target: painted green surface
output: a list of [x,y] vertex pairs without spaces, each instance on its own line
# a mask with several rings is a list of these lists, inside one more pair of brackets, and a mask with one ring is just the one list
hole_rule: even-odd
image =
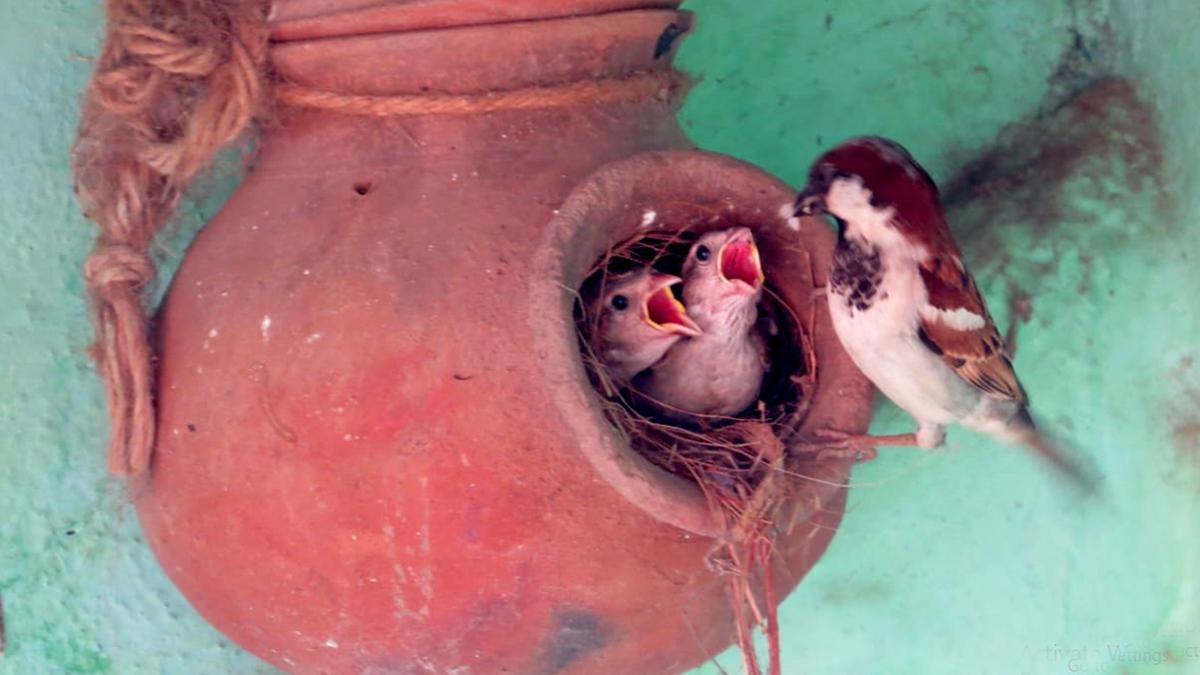
[[[1200,283],[1196,265],[1200,123],[1200,89],[1185,81],[1199,59],[1200,6],[1193,2],[1039,3],[983,2],[777,3],[770,9],[727,14],[716,0],[690,3],[698,12],[725,16],[700,24],[683,62],[705,76],[682,115],[697,143],[757,161],[793,183],[801,181],[814,153],[849,134],[882,133],[901,139],[944,182],[996,138],[1003,125],[1026,122],[1003,136],[1012,142],[997,165],[979,175],[985,189],[949,213],[969,260],[1003,327],[1008,324],[1007,285],[1015,282],[1032,296],[1032,321],[1021,327],[1016,365],[1042,418],[1094,454],[1108,481],[1108,503],[1088,508],[1069,497],[1027,457],[958,430],[949,436],[950,451],[933,454],[897,448],[856,471],[848,516],[828,553],[780,611],[787,673],[1200,673],[1200,608],[1197,604],[1200,544],[1200,449],[1196,434],[1200,403],[1200,366],[1194,366]],[[1161,176],[1169,198],[1146,174],[1156,134],[1137,123],[1115,128],[1131,109],[1114,100],[1092,123],[1068,123],[1052,112],[1072,91],[1108,72],[1128,76],[1160,120],[1166,155]],[[885,403],[874,426],[885,433],[911,430],[911,420]],[[1066,164],[1039,152],[1064,140],[1084,145],[1081,158]],[[730,673],[740,670],[736,653],[719,660]]]
[[[828,554],[781,610],[788,673],[1200,673],[1200,447],[1200,365],[1189,365],[1197,355],[1200,231],[1200,88],[1191,84],[1200,65],[1200,6],[1192,0],[995,0],[833,2],[693,0],[699,23],[682,54],[683,65],[703,78],[681,116],[699,145],[744,157],[796,183],[817,151],[855,132],[884,133],[905,142],[944,181],[1002,136],[1020,149],[981,174],[982,186],[952,212],[969,259],[1003,326],[1009,282],[1031,293],[1033,320],[1022,326],[1016,363],[1042,417],[1089,450],[1108,479],[1108,503],[1094,508],[1076,503],[1026,457],[962,432],[952,432],[948,453],[890,450],[855,473],[849,513]],[[101,34],[98,1],[0,2],[0,227],[5,243],[0,273],[0,537],[0,585],[7,637],[0,674],[111,673],[275,673],[222,638],[196,615],[160,572],[116,483],[104,475],[102,394],[83,355],[90,336],[78,272],[93,232],[72,203],[66,157],[77,117],[76,102]],[[1121,100],[1089,130],[1050,112],[1089,79],[1109,72],[1129,76],[1158,118],[1164,152],[1158,184],[1148,180],[1150,136],[1116,124],[1130,108]],[[188,212],[163,253],[169,263],[219,198]],[[1082,159],[1059,165],[1034,151],[1059,139],[1088,144]],[[1115,650],[1171,653],[1164,663],[1138,663],[1113,657]],[[905,416],[882,404],[877,428],[906,430]],[[735,654],[720,659],[730,673],[739,671]]]
[[[8,241],[0,255],[0,448],[0,587],[8,643],[0,663],[2,675],[54,675],[65,673],[275,673],[222,637],[195,614],[166,578],[147,547],[120,483],[106,476],[104,452],[106,422],[102,393],[84,354],[91,339],[79,268],[95,233],[73,202],[67,155],[78,119],[77,102],[102,34],[101,3],[88,0],[39,0],[31,2],[0,1],[0,151],[6,159],[0,166],[0,230]],[[200,214],[194,209],[178,229],[195,230]]]

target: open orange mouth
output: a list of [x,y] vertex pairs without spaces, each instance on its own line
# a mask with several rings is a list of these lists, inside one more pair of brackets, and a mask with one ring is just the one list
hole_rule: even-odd
[[728,242],[722,249],[718,258],[718,272],[727,281],[744,283],[752,290],[756,290],[764,282],[765,277],[762,271],[758,250],[752,240],[743,239]]
[[643,315],[648,324],[659,330],[669,333],[690,336],[700,335],[702,331],[696,323],[687,315],[685,305],[675,297],[670,284],[677,282],[678,278],[667,275],[663,275],[662,285],[647,294],[643,309]]

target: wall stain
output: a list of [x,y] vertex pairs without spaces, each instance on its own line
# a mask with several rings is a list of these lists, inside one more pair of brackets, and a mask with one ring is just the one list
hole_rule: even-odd
[[[1077,270],[1076,293],[1085,297],[1111,293],[1111,289],[1097,287],[1096,278],[1104,273],[1086,251],[1111,250],[1129,245],[1145,223],[1162,223],[1165,229],[1175,222],[1163,172],[1163,151],[1156,114],[1128,81],[1115,78],[1096,78],[1058,104],[1048,103],[1028,119],[1005,128],[994,145],[969,162],[944,185],[943,198],[949,221],[966,255],[968,264],[983,278],[1001,276],[1020,281],[1024,289],[1035,294],[1042,281],[1055,279],[1060,266],[1069,261]],[[1013,259],[1009,252],[1014,234],[1045,253]],[[1115,216],[1131,224],[1128,228],[1103,227]]]
[[1029,323],[1032,318],[1033,307],[1031,295],[1015,282],[1011,280],[1008,285],[1008,296],[1009,324],[1004,336],[1004,340],[1009,357],[1015,356],[1017,347],[1017,338],[1020,325]]
[[[1048,113],[1041,113],[1004,129],[995,144],[964,165],[946,184],[943,192],[946,208],[960,208],[982,200],[1029,223],[1039,234],[1047,234],[1067,220],[1089,215],[1059,196],[1065,182],[1073,178],[1086,177],[1110,166],[1101,161],[1116,157],[1123,160],[1125,174],[1134,188],[1163,188],[1163,155],[1156,116],[1151,106],[1141,100],[1132,84],[1119,78],[1105,78],[1090,84]],[[974,227],[961,233],[969,239],[982,228]]]
[[1185,487],[1200,496],[1200,385],[1196,385],[1196,375],[1193,356],[1184,356],[1168,374],[1170,379],[1180,384],[1179,393],[1168,401],[1166,416],[1173,453],[1171,470],[1163,475],[1163,480],[1168,484]]

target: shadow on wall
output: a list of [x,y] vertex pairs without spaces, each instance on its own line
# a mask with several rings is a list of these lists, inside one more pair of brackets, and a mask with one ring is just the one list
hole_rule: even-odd
[[[1153,109],[1140,99],[1131,84],[1121,79],[1101,79],[1054,109],[1006,129],[993,147],[970,162],[944,186],[943,193],[951,224],[974,268],[1003,275],[1012,253],[1001,244],[1000,231],[1024,230],[1024,237],[1073,249],[1085,242],[1089,247],[1124,246],[1139,231],[1134,228],[1095,228],[1098,219],[1108,220],[1119,214],[1132,224],[1148,218],[1168,224],[1174,221],[1163,183],[1161,142]],[[1032,282],[1049,274],[1060,261],[1057,257],[1035,267]],[[1091,275],[1086,273],[1079,286],[1080,295],[1091,291]],[[1151,213],[1144,212],[1146,201],[1154,202]],[[1088,273],[1089,259],[1081,256],[1081,262]],[[1101,231],[1106,240],[1093,239]]]
[[[1034,318],[1038,292],[1073,277],[1079,306],[1100,312],[1117,292],[1115,279],[1094,259],[1112,251],[1126,251],[1153,262],[1156,247],[1173,233],[1182,237],[1187,226],[1164,175],[1164,149],[1155,108],[1141,97],[1130,82],[1112,77],[1097,80],[1059,105],[1005,130],[992,148],[964,166],[945,186],[943,193],[951,226],[955,230],[970,266],[990,284],[1005,283],[1009,306],[993,308],[1003,326],[1008,322],[1010,343],[1015,347],[1016,326]],[[1194,357],[1184,355],[1168,371],[1160,393],[1165,401],[1162,415],[1172,446],[1164,482],[1200,493],[1200,390],[1190,384],[1196,376]],[[1092,336],[1084,335],[1082,347],[1092,348]],[[1075,268],[1072,274],[1062,275],[1065,264]],[[1011,246],[1013,240],[1024,240],[1026,247]],[[1050,322],[1043,316],[1040,329]]]

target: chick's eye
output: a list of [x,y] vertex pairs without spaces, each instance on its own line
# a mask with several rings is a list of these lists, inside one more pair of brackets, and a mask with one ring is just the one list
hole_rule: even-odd
[[628,307],[628,297],[619,294],[612,297],[610,303],[615,310],[622,311]]
[[698,246],[695,252],[695,256],[698,261],[705,262],[709,260],[711,256],[711,252],[707,246],[702,245]]

